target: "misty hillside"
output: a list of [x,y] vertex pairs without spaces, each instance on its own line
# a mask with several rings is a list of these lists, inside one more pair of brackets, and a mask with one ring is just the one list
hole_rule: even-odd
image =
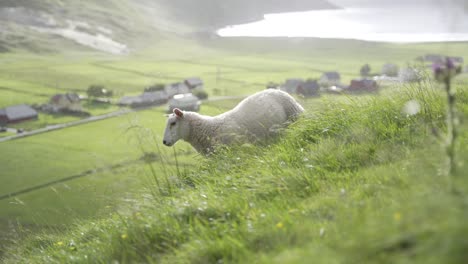
[[255,21],[262,19],[264,14],[269,13],[275,13],[299,11],[336,8],[336,7],[325,0],[314,1],[300,0],[282,1],[284,0],[263,0],[251,1],[247,0],[229,1],[206,0],[202,1],[182,0],[171,1],[165,0],[160,0],[160,2],[167,2],[165,4],[176,17],[181,19],[187,23],[193,24],[202,29],[214,30],[229,25],[240,24]]
[[145,46],[152,45],[159,40],[172,36],[186,37],[196,35],[201,32],[206,33],[213,33],[216,29],[229,25],[245,23],[261,19],[263,14],[267,13],[299,11],[306,10],[336,8],[325,0],[311,2],[306,0],[293,0],[286,2],[278,0],[270,1],[264,0],[252,2],[247,0],[231,1],[202,0],[198,1],[184,0],[137,0],[133,1],[117,0],[105,0],[99,1],[85,0],[81,1],[61,0],[42,0],[38,1],[20,0],[1,0],[0,5],[0,52],[17,49],[24,49],[35,52],[63,50],[65,47],[93,49],[118,54],[125,53]]

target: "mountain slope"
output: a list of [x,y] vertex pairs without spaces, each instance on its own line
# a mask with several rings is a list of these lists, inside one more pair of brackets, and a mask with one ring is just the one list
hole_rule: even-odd
[[53,51],[67,49],[75,49],[81,46],[111,53],[121,54],[146,46],[170,36],[186,37],[198,32],[212,32],[221,27],[232,24],[238,24],[260,19],[264,13],[308,10],[310,9],[335,8],[325,0],[312,3],[304,0],[292,0],[286,4],[282,1],[256,1],[254,5],[248,1],[226,1],[204,0],[200,1],[180,0],[171,1],[163,0],[138,0],[134,1],[114,0],[93,1],[89,0],[80,1],[64,0],[20,1],[7,0],[0,2],[0,52],[15,49],[24,49],[32,51]]

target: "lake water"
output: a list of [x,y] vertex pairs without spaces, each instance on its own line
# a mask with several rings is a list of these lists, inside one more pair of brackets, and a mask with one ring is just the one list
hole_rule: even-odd
[[246,24],[231,26],[218,30],[218,34],[223,37],[244,36],[269,37],[307,37],[330,38],[358,39],[372,41],[397,42],[427,42],[450,41],[468,41],[468,13],[461,8],[442,6],[415,6],[394,7],[350,8],[331,10],[322,10],[290,13],[272,14],[265,15],[263,20]]

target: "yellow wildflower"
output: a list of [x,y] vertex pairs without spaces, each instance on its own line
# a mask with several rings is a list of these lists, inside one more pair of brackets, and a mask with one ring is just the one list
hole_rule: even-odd
[[397,222],[401,220],[401,213],[397,212],[393,215],[395,221],[397,221]]

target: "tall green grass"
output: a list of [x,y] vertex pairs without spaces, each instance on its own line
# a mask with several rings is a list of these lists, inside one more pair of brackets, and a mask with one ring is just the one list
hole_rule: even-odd
[[[426,89],[411,88],[390,97],[360,97],[338,102],[332,100],[326,101],[321,111],[309,111],[298,121],[285,130],[275,142],[262,146],[244,145],[217,149],[216,153],[208,157],[198,157],[199,164],[195,170],[159,167],[152,170],[153,183],[143,192],[107,217],[89,221],[80,221],[62,233],[36,234],[25,240],[19,240],[7,251],[4,259],[6,263],[24,262],[51,263],[107,263],[115,261],[122,263],[250,263],[254,262],[265,263],[462,263],[467,258],[468,232],[466,202],[467,179],[459,176],[457,184],[462,191],[455,197],[447,187],[447,179],[442,172],[446,163],[443,149],[434,131],[445,131],[444,99],[436,89]],[[422,106],[417,114],[409,115],[402,110],[407,102],[415,99]],[[459,158],[468,157],[467,132],[460,134]],[[465,91],[460,91],[458,104],[466,117],[468,98]],[[467,164],[461,163],[459,171],[461,175]],[[173,160],[177,157],[175,153],[163,159]],[[150,135],[145,135],[145,140],[152,140]],[[158,142],[154,142],[152,147],[159,147]]]

